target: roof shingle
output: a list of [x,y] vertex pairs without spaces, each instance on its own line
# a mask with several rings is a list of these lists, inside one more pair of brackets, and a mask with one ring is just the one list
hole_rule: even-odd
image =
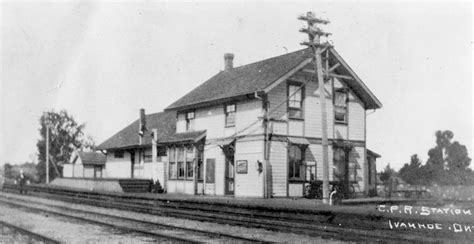
[[306,59],[311,57],[311,52],[307,49],[297,51],[257,62],[234,68],[229,71],[222,71],[217,74],[166,108],[166,110],[181,108],[187,106],[215,100],[253,93],[263,89],[279,78]]
[[[269,86],[304,61],[312,57],[311,49],[307,48],[301,50],[249,64],[234,68],[228,71],[222,71],[209,79],[167,107],[165,110],[176,110],[190,108],[216,101],[254,93],[262,90]],[[366,109],[371,109],[380,108],[381,104],[360,79],[334,49],[331,49],[330,63],[334,64],[338,62],[343,64],[337,71],[344,74],[355,76],[355,81],[347,81],[347,83],[364,102],[366,105]]]
[[83,164],[94,165],[105,165],[106,160],[106,156],[102,153],[96,152],[90,152],[78,151],[78,155],[81,159]]
[[139,143],[139,136],[138,132],[139,128],[139,121],[138,119],[102,143],[97,148],[98,150],[117,149],[123,149],[144,146],[148,146],[152,144],[152,129],[158,129],[158,144],[188,141],[192,141],[205,135],[205,131],[196,131],[180,133],[176,133],[176,112],[172,111],[165,111],[167,112],[162,112],[146,115],[146,126],[148,130],[144,133],[143,141],[141,145]]

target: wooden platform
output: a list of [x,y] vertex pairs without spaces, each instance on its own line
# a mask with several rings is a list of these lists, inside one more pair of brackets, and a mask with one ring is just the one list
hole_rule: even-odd
[[151,180],[145,179],[138,179],[126,178],[122,179],[114,178],[55,178],[51,183],[51,185],[61,187],[65,187],[73,189],[92,191],[126,193],[145,193],[149,192],[152,184]]

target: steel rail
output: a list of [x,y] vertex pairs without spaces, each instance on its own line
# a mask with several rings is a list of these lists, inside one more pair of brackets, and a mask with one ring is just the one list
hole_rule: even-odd
[[56,240],[46,236],[33,232],[27,229],[4,221],[0,221],[0,225],[2,225],[14,230],[22,234],[33,238],[34,239],[38,239],[36,240],[46,243],[57,244],[61,243],[60,242]]
[[[162,199],[150,199],[145,197],[125,195],[116,195],[108,193],[103,193],[82,191],[75,189],[53,188],[34,186],[29,189],[34,190],[32,194],[37,194],[41,196],[69,202],[85,204],[152,214],[202,221],[208,221],[218,223],[265,229],[290,233],[305,234],[305,235],[351,241],[357,240],[374,241],[402,241],[406,242],[421,241],[431,241],[435,242],[443,238],[439,236],[430,236],[406,233],[395,233],[388,230],[379,230],[374,233],[374,229],[346,226],[341,226],[331,225],[331,221],[335,216],[328,212],[329,216],[319,216],[315,219],[307,218],[304,214],[296,217],[281,216],[281,214],[260,214],[258,209],[252,209],[252,212],[244,208],[244,212],[236,211],[236,208],[223,208],[210,205],[195,203],[176,200],[168,203]],[[189,206],[183,206],[179,204],[185,204]],[[298,219],[302,217],[307,219]]]
[[[9,196],[4,198],[5,199],[16,201],[28,202],[32,204],[45,206],[46,207],[52,208],[79,213],[86,214],[92,214],[97,216],[101,216],[107,218],[115,218],[119,220],[123,220],[143,224],[155,226],[168,229],[172,229],[202,234],[211,237],[216,237],[220,238],[222,237],[227,238],[233,241],[258,242],[263,242],[265,241],[253,238],[248,238],[230,234],[212,231],[208,231],[189,228],[166,224],[143,220],[139,220],[139,219],[109,214],[102,213],[94,211],[88,211],[80,209],[61,206],[36,202],[31,200],[15,198]],[[1,200],[0,196],[0,202],[6,202]]]
[[82,217],[66,214],[54,211],[42,209],[15,203],[0,201],[1,204],[12,206],[20,209],[24,209],[36,212],[42,212],[64,217],[71,218],[85,222],[91,223],[92,224],[105,226],[131,233],[139,233],[146,236],[152,237],[163,238],[168,239],[172,241],[177,241],[187,243],[194,243],[197,241],[186,238],[163,234],[159,234],[154,232],[142,230],[134,228],[126,227],[113,224],[105,222],[94,220]]
[[[384,234],[380,232],[375,233],[370,230],[348,229],[343,227],[325,226],[307,223],[299,223],[294,220],[288,219],[279,220],[278,217],[260,216],[255,213],[239,213],[227,211],[223,213],[217,213],[211,210],[190,208],[184,209],[173,206],[165,208],[157,209],[152,206],[145,206],[136,202],[129,203],[123,202],[105,201],[105,199],[95,200],[97,199],[72,196],[68,196],[53,194],[47,198],[53,197],[55,199],[74,203],[78,203],[132,211],[145,213],[193,220],[204,221],[255,228],[260,228],[274,231],[301,234],[329,239],[337,239],[351,241],[357,240],[374,241],[386,241],[386,240],[411,242],[420,240],[419,236],[399,235],[392,233]],[[82,196],[88,194],[78,194]],[[425,236],[422,240],[426,240]]]

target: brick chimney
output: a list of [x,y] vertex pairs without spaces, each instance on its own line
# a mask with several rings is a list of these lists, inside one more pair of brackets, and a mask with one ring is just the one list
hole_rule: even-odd
[[224,54],[225,66],[224,71],[229,71],[233,69],[233,64],[234,54],[230,53],[226,53]]

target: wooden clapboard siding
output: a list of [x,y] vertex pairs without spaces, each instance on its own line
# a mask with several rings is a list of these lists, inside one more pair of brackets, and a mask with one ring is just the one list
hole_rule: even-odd
[[[316,137],[321,138],[322,136],[321,126],[322,128],[321,119],[321,107],[320,102],[318,85],[314,82],[310,82],[306,85],[304,109],[305,113],[304,118],[305,125],[304,130],[305,134],[304,135],[308,137]],[[334,121],[333,110],[333,104],[331,96],[332,90],[332,84],[326,83],[325,85],[327,121],[327,126],[328,138],[333,138],[333,125]]]
[[125,157],[121,158],[115,158],[113,152],[107,153],[106,166],[106,173],[107,177],[112,178],[130,178],[131,174],[131,166],[130,153],[126,151],[125,151],[123,155]]
[[253,100],[238,102],[236,108],[236,121],[235,130],[240,133],[246,135],[259,134],[263,133],[262,121],[258,118],[262,116],[262,100],[253,99]]
[[83,165],[81,164],[75,164],[73,169],[74,173],[73,171],[73,177],[83,177]]
[[236,133],[236,129],[235,126],[233,127],[228,127],[224,128],[224,136],[222,137],[229,137],[235,134]]
[[272,129],[272,133],[280,135],[286,135],[287,133],[287,122],[285,121],[272,121],[271,124]]
[[337,139],[342,139],[347,140],[348,138],[348,126],[346,125],[339,124],[335,124],[334,127],[334,138]]
[[73,164],[67,163],[69,164],[64,164],[63,167],[63,177],[67,178],[72,177],[73,177]]
[[194,188],[193,181],[183,180],[169,180],[168,183],[168,193],[174,193],[189,194],[193,194],[194,192]]
[[278,134],[287,134],[287,103],[285,102],[287,98],[287,82],[282,82],[274,88],[268,92],[269,109],[270,113],[269,112],[269,117],[278,121],[273,123],[273,129],[275,133],[278,132]]
[[211,107],[195,110],[195,121],[194,130],[207,130],[206,138],[219,138],[224,137],[224,125],[225,121],[224,112],[224,106],[214,106],[216,107]]
[[[315,82],[311,82],[306,85],[304,106],[305,126],[305,136],[316,137],[321,134],[321,127],[317,127],[321,125],[321,114],[316,112],[315,106],[318,104],[319,98],[315,92],[317,88],[317,84]],[[317,133],[319,129],[319,134]]]
[[247,174],[241,174],[235,173],[235,196],[254,197],[263,197],[263,174],[257,171],[255,166],[258,161],[263,162],[263,144],[261,140],[254,141],[237,141],[235,151],[235,166],[237,166],[237,161],[242,160],[247,160]]
[[358,140],[365,141],[365,110],[363,105],[361,101],[350,92],[348,108],[348,118],[349,140]]
[[185,114],[183,113],[178,113],[177,118],[176,131],[177,133],[181,133],[186,131],[186,127]]
[[[306,150],[305,155],[305,160],[308,161],[315,161],[316,163],[316,179],[321,180],[322,180],[322,163],[323,159],[322,152],[322,145],[320,144],[310,144]],[[328,147],[328,154],[329,176],[329,180],[333,180],[333,152],[332,147]]]
[[[158,162],[156,166],[156,177],[157,179],[160,183],[162,187],[164,187],[165,175],[165,168],[166,162],[162,161],[164,162]],[[162,158],[166,158],[168,157],[164,157]]]
[[295,136],[304,136],[304,124],[305,122],[301,120],[294,120],[290,119],[288,125],[288,135]]
[[93,178],[94,176],[94,167],[92,166],[86,166],[88,165],[84,166],[84,176],[82,177],[89,178]]
[[288,189],[289,189],[288,192],[289,192],[288,195],[290,197],[302,197],[303,195],[303,189],[304,185],[301,183],[290,183]]
[[[258,122],[246,129],[245,128],[258,120],[258,118],[262,113],[262,101],[255,99],[236,103],[236,116],[235,120],[236,125],[233,127],[225,127],[225,112],[224,104],[216,106],[201,108],[195,110],[194,130],[207,130],[206,137],[207,139],[227,137],[233,135],[238,131],[244,134],[259,134],[263,133],[262,124]],[[186,132],[186,126],[185,111],[178,113],[177,132]]]
[[271,170],[271,174],[272,178],[271,180],[272,184],[272,191],[274,196],[287,196],[288,169],[287,158],[287,142],[275,141],[271,141],[270,150],[270,155],[269,162]]

